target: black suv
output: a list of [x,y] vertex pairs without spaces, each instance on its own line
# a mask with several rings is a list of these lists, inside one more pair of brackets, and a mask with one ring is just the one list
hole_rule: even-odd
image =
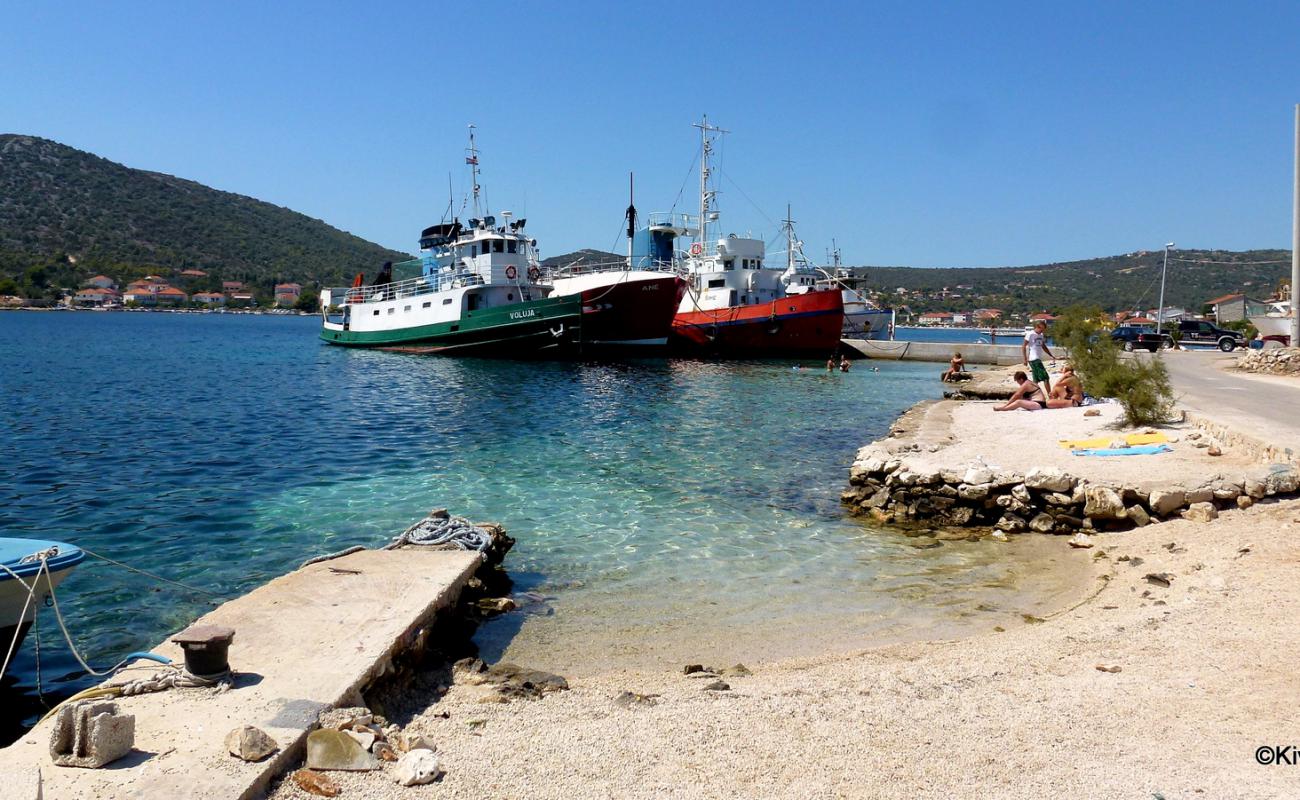
[[1113,341],[1121,343],[1124,351],[1132,351],[1138,349],[1144,349],[1154,353],[1168,344],[1166,336],[1157,334],[1153,329],[1133,326],[1121,326],[1112,330],[1110,336]]
[[1207,321],[1199,320],[1183,320],[1178,323],[1178,338],[1180,343],[1193,344],[1214,345],[1224,352],[1230,352],[1239,347],[1243,348],[1248,347],[1248,341],[1243,333],[1236,331],[1220,328]]

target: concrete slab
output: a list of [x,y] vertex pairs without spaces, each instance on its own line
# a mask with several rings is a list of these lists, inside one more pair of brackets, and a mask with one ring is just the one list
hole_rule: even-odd
[[[0,772],[44,776],[44,797],[65,800],[155,800],[248,800],[262,796],[271,779],[296,763],[320,708],[353,703],[360,691],[389,668],[392,656],[406,648],[438,610],[451,606],[480,562],[477,553],[410,548],[387,551],[368,550],[296,570],[216,609],[199,620],[205,624],[227,625],[237,630],[229,662],[240,675],[233,690],[217,693],[210,689],[178,689],[116,700],[123,712],[136,716],[135,750],[118,761],[96,770],[52,766],[48,748],[53,720],[43,723],[0,753]],[[274,738],[281,750],[260,763],[245,763],[229,755],[222,741],[233,728],[253,724]],[[149,676],[158,666],[144,661],[125,671],[124,681]],[[153,650],[181,662],[180,648],[167,641]]]
[[[1022,359],[1020,339],[1016,338],[1009,344],[993,344],[887,341],[848,339],[842,340],[842,344],[855,350],[863,356],[871,359],[927,361],[947,364],[955,352],[961,352],[966,364],[1003,365],[1020,364]],[[1058,356],[1062,356],[1064,351],[1056,351]]]

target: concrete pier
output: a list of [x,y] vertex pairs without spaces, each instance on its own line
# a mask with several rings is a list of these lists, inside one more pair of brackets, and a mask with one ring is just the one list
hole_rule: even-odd
[[[270,780],[300,762],[306,738],[322,708],[356,704],[362,691],[391,668],[393,657],[423,637],[436,612],[454,605],[462,589],[481,562],[478,553],[419,548],[368,550],[298,569],[224,605],[201,618],[197,623],[232,627],[237,631],[228,656],[237,677],[231,690],[180,689],[116,699],[123,713],[135,716],[135,747],[127,756],[98,770],[54,766],[48,750],[53,720],[45,721],[0,753],[0,774],[43,776],[45,798],[99,800],[154,799],[251,800],[262,796]],[[228,754],[222,741],[233,728],[255,725],[274,739],[280,750],[259,763],[246,763]],[[144,678],[159,670],[159,664],[142,662],[125,670],[115,682]],[[182,663],[181,649],[168,640],[152,651]]]
[[1013,344],[987,344],[863,340],[859,339],[843,339],[842,345],[852,348],[865,357],[874,359],[924,361],[947,363],[955,352],[961,352],[966,363],[973,364],[1007,366],[1021,363],[1022,359],[1020,341],[1016,340]]

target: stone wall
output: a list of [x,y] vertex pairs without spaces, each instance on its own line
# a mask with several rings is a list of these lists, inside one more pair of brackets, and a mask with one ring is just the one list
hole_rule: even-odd
[[1284,347],[1286,348],[1272,347],[1266,349],[1252,350],[1239,360],[1235,368],[1243,371],[1270,374],[1295,374],[1300,373],[1300,348]]
[[1058,469],[1036,469],[1024,474],[998,472],[979,462],[941,470],[909,459],[906,449],[923,452],[917,443],[891,452],[879,442],[860,449],[850,472],[850,488],[840,498],[854,515],[868,515],[881,523],[989,527],[1006,532],[1030,531],[1067,534],[1080,530],[1123,530],[1173,518],[1214,519],[1220,509],[1246,507],[1267,496],[1295,493],[1300,485],[1300,472],[1291,464],[1262,465],[1239,476],[1212,475],[1198,486],[1122,486],[1080,479]]

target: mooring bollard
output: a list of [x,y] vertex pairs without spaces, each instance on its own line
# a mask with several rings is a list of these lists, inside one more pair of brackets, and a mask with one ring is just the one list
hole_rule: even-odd
[[186,670],[196,676],[209,676],[223,674],[229,671],[228,651],[235,634],[234,628],[212,625],[197,625],[186,629],[174,636],[171,640],[183,649]]

